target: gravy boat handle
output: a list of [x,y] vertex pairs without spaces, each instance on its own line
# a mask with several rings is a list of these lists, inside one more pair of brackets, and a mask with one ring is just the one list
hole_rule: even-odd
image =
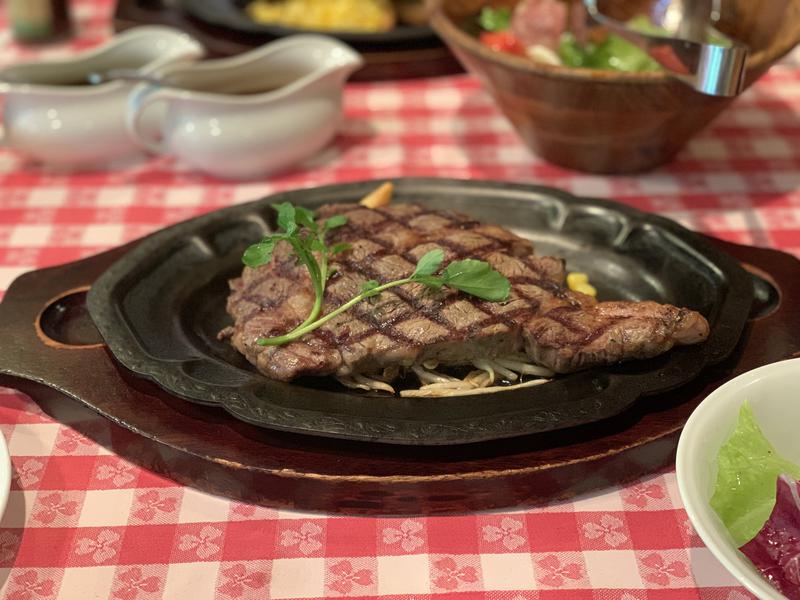
[[168,103],[174,99],[174,91],[160,86],[143,84],[135,88],[128,97],[125,115],[125,125],[128,135],[139,147],[153,154],[160,155],[165,153],[165,148],[163,142],[150,136],[142,129],[141,118],[146,108],[159,102],[164,102]]

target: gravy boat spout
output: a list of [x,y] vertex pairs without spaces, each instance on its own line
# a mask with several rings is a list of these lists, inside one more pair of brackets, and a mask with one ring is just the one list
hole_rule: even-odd
[[[364,63],[359,54],[339,40],[320,35],[304,34],[284,38],[238,56],[183,65],[172,65],[159,70],[157,75],[162,85],[140,84],[129,99],[128,126],[130,134],[143,147],[155,153],[173,155],[192,167],[220,177],[241,179],[263,176],[285,168],[317,152],[329,142],[336,132],[342,119],[342,100],[345,80]],[[161,132],[155,134],[140,123],[148,107],[161,102]]]

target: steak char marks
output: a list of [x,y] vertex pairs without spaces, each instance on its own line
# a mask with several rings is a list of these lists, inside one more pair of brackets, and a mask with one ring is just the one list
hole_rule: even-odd
[[465,258],[484,260],[511,281],[511,293],[507,302],[492,303],[447,288],[437,293],[418,283],[397,287],[362,302],[302,338],[278,347],[257,345],[257,338],[284,334],[307,318],[315,298],[305,266],[299,265],[285,241],[277,245],[272,262],[254,269],[245,266],[242,276],[231,281],[227,308],[235,323],[221,333],[266,376],[286,382],[303,375],[374,375],[389,367],[410,366],[432,360],[443,366],[469,365],[475,359],[500,357],[525,352],[532,361],[560,373],[637,358],[647,358],[663,353],[676,345],[703,342],[709,332],[707,321],[695,311],[651,302],[603,302],[567,289],[562,259],[534,256],[531,243],[496,225],[484,224],[457,213],[429,210],[413,204],[400,204],[372,210],[356,204],[326,205],[316,212],[319,219],[341,214],[348,216],[348,224],[328,234],[327,243],[348,242],[353,248],[335,257],[332,264],[336,271],[327,283],[323,313],[328,313],[359,293],[363,282],[372,279],[384,283],[411,275],[420,256],[437,247],[445,251],[445,263]]

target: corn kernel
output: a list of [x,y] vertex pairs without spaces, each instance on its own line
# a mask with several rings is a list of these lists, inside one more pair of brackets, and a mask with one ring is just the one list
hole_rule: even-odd
[[576,286],[584,283],[588,283],[588,276],[586,273],[578,272],[572,272],[567,275],[567,283],[571,290]]
[[568,273],[566,280],[568,287],[572,290],[591,296],[596,297],[598,291],[589,282],[588,274],[580,272]]
[[594,297],[597,295],[597,290],[592,285],[588,284],[582,284],[573,289],[575,291]]

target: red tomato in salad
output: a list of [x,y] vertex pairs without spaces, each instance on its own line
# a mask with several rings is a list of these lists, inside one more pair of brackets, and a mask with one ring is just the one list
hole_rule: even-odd
[[482,44],[495,51],[524,56],[525,54],[525,48],[514,35],[509,31],[484,31],[479,35],[479,40]]

